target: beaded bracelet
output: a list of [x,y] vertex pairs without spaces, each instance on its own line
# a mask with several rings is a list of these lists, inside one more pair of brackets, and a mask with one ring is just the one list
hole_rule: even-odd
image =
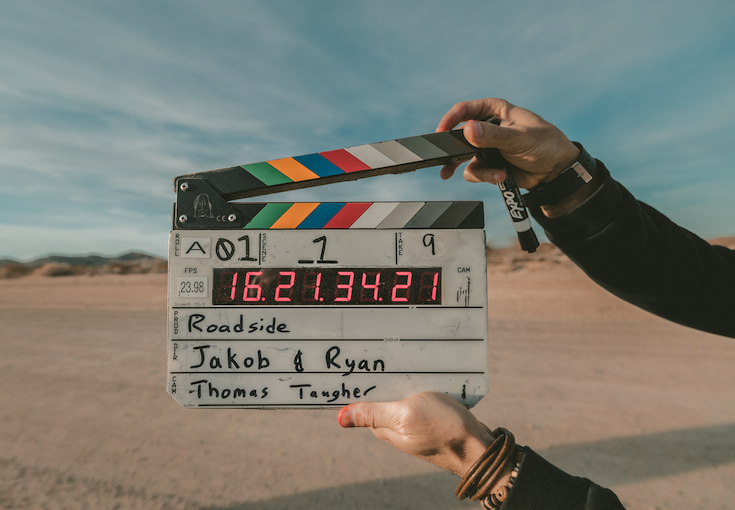
[[481,500],[481,505],[484,510],[499,510],[503,503],[507,500],[519,474],[522,457],[522,447],[517,447],[518,454],[517,461],[509,479],[506,485],[499,488],[497,494],[493,493]]

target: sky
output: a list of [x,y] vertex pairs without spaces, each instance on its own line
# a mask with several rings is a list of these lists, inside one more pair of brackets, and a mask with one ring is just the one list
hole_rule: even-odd
[[[614,177],[642,200],[704,238],[735,234],[735,13],[735,1],[556,0],[364,1],[125,1],[3,1],[0,38],[0,258],[30,260],[51,254],[96,254],[112,256],[135,250],[166,257],[174,194],[171,181],[178,175],[430,133],[454,102],[490,96],[501,97],[544,116],[607,165]],[[491,246],[507,245],[516,236],[495,186],[463,182],[460,173],[442,182],[436,168],[267,196],[259,201],[344,201],[481,200],[485,202],[487,238]]]

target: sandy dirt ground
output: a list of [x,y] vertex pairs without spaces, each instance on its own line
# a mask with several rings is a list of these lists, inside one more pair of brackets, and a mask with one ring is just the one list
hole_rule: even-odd
[[[89,509],[347,510],[352,509],[435,509],[480,508],[474,503],[458,502],[453,494],[458,479],[374,439],[368,430],[341,430],[336,421],[337,410],[314,411],[190,410],[180,408],[166,392],[166,275],[22,277],[0,283],[0,508]],[[504,426],[515,432],[519,444],[526,444],[562,468],[612,488],[629,509],[735,508],[735,341],[672,325],[610,297],[567,263],[546,262],[496,266],[489,274],[490,392],[473,411],[490,427]]]

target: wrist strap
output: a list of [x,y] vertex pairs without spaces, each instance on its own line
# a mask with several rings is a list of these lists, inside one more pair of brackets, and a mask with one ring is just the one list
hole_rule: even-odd
[[582,145],[576,142],[571,142],[582,151],[577,161],[572,166],[565,170],[556,178],[552,181],[541,184],[529,190],[523,197],[526,204],[530,207],[538,207],[546,205],[554,204],[566,198],[574,193],[584,185],[592,180],[596,164],[595,160],[587,152]]

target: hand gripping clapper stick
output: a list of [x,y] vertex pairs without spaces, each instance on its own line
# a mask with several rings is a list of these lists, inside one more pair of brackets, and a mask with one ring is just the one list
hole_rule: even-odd
[[[529,214],[523,197],[517,183],[515,173],[517,168],[505,159],[498,149],[479,149],[478,158],[491,168],[498,168],[506,171],[506,179],[498,185],[500,191],[516,232],[521,249],[530,253],[535,252],[539,245],[537,238],[532,228]],[[496,115],[485,121],[500,126],[500,120]]]
[[168,391],[181,406],[203,408],[332,408],[362,400],[393,401],[421,391],[438,391],[451,395],[469,407],[477,403],[488,390],[487,285],[483,202],[331,202],[297,203],[232,202],[243,198],[469,160],[477,151],[455,130],[180,176],[173,181],[177,195],[169,244]]

